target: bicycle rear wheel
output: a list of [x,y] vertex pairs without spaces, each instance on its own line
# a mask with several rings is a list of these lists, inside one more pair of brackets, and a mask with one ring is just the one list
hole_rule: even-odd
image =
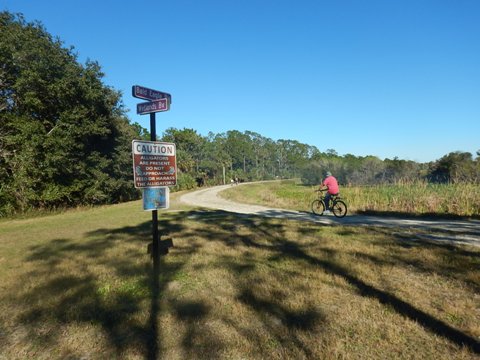
[[317,199],[313,201],[311,206],[312,212],[316,215],[323,215],[323,213],[325,209],[325,205],[323,201],[319,199]]
[[341,200],[335,200],[333,204],[332,210],[335,217],[342,218],[347,215],[347,205]]

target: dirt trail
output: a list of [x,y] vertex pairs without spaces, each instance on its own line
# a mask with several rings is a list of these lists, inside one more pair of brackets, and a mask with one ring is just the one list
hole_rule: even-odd
[[[344,218],[340,219],[330,216],[317,216],[310,213],[274,208],[263,206],[237,203],[221,198],[218,193],[231,187],[231,185],[223,185],[199,190],[185,194],[179,198],[181,202],[194,206],[221,210],[229,212],[277,218],[286,218],[298,220],[315,222],[320,224],[329,225],[376,226],[399,228],[399,234],[414,240],[432,241],[453,244],[466,244],[480,247],[480,220],[454,220],[436,219],[432,220],[407,218],[354,215],[348,215]],[[248,187],[248,183],[239,185]]]

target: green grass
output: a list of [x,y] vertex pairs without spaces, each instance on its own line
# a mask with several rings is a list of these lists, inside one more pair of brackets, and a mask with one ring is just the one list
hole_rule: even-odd
[[174,245],[169,254],[161,259],[157,288],[153,287],[151,262],[146,250],[151,238],[150,212],[142,212],[140,202],[66,212],[60,214],[29,219],[3,220],[0,225],[0,359],[137,359],[154,358],[177,359],[332,359],[474,359],[479,357],[480,317],[480,250],[476,248],[443,246],[424,243],[410,233],[406,234],[397,229],[343,227],[236,215],[219,211],[197,211],[183,208],[172,199],[172,212],[159,212],[160,230],[173,238]]
[[[382,185],[366,187],[341,187],[341,196],[347,201],[349,213],[381,213],[419,215],[434,215],[441,216],[480,217],[480,184],[429,184],[425,182],[417,182],[393,185]],[[249,185],[247,190],[242,187],[233,187],[225,192],[223,196],[237,201],[303,211],[310,211],[310,204],[315,199],[317,186],[307,186],[301,185],[294,181],[260,183]]]

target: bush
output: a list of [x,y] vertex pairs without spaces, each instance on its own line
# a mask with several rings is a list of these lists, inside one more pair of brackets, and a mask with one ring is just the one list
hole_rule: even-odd
[[175,191],[187,190],[196,188],[196,182],[195,178],[191,175],[186,173],[179,173],[177,176],[177,185],[170,190]]

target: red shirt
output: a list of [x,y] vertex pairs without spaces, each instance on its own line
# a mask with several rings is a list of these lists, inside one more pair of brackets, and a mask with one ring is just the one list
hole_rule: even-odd
[[338,183],[335,177],[331,176],[329,176],[323,181],[323,185],[327,187],[328,189],[328,193],[332,194],[332,195],[340,193],[339,192],[339,188]]

